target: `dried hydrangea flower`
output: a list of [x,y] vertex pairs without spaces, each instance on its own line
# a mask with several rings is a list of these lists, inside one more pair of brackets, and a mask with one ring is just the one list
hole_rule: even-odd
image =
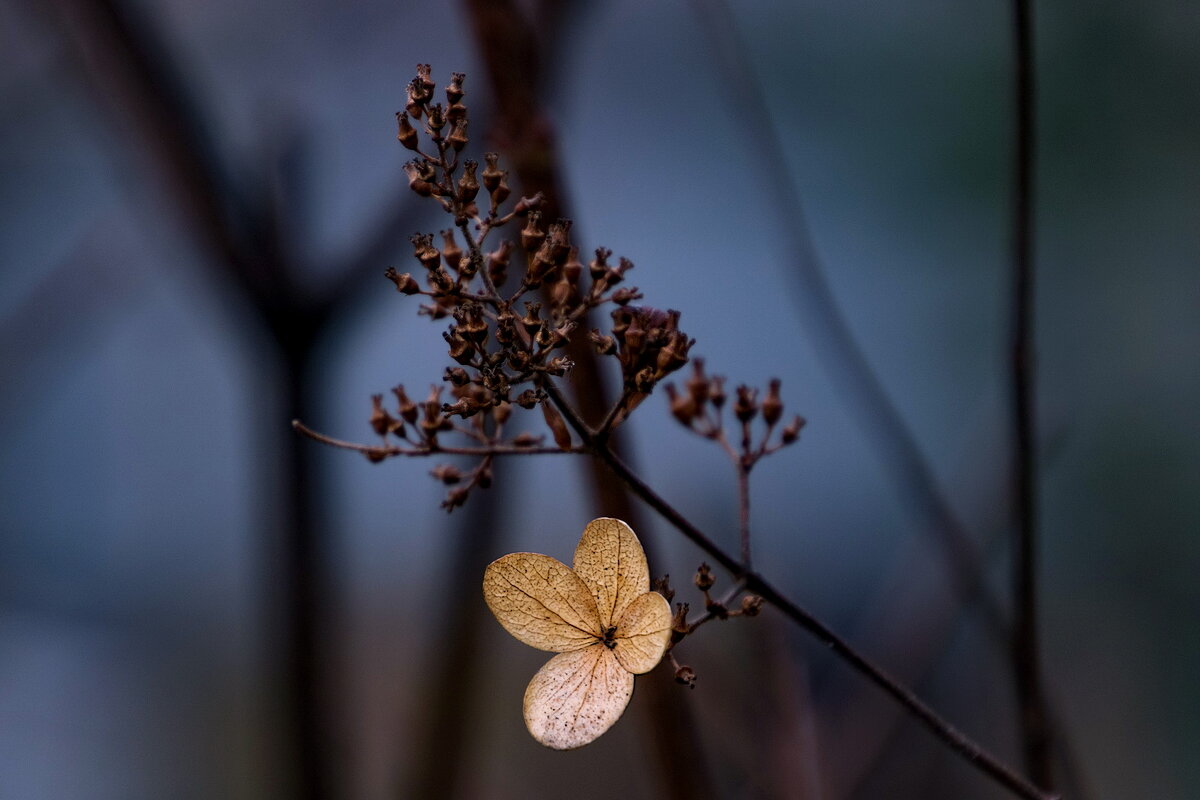
[[535,674],[524,695],[524,718],[531,735],[542,744],[555,749],[573,749],[592,742],[618,720],[631,698],[635,675],[646,673],[659,663],[670,641],[672,617],[668,601],[660,594],[650,590],[649,570],[643,549],[631,528],[621,520],[601,517],[588,524],[577,547],[572,568],[549,556],[532,553],[512,553],[488,565],[483,581],[484,599],[502,626],[517,639],[536,648],[558,653]]

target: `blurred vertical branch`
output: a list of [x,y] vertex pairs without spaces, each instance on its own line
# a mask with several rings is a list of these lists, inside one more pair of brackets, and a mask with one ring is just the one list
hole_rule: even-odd
[[1012,656],[1026,768],[1036,783],[1050,789],[1053,785],[1050,735],[1046,703],[1041,682],[1041,661],[1038,637],[1037,580],[1037,477],[1034,333],[1034,270],[1033,255],[1035,136],[1035,83],[1031,0],[1012,0],[1015,125],[1014,130],[1012,216],[1012,240],[1011,395],[1011,409],[1015,449],[1013,481],[1016,497],[1016,540],[1013,576],[1014,607],[1012,639]]
[[822,364],[873,443],[898,490],[926,532],[935,538],[947,560],[950,585],[963,601],[978,601],[995,634],[1000,635],[1006,630],[1005,615],[983,582],[983,564],[978,547],[939,489],[930,466],[908,426],[880,382],[846,320],[828,282],[809,229],[801,198],[788,172],[786,155],[770,115],[768,103],[738,34],[736,18],[724,0],[692,0],[723,79],[718,84],[729,89],[728,98],[745,133],[757,144],[747,150],[761,159],[759,173],[773,200],[769,205],[778,215],[775,227],[787,248],[798,309]]
[[[448,593],[450,598],[438,632],[434,634],[429,663],[423,673],[430,677],[419,698],[422,708],[421,719],[417,727],[416,746],[411,748],[409,776],[395,796],[399,798],[451,798],[463,796],[465,771],[463,767],[464,756],[469,750],[471,732],[478,727],[473,720],[472,689],[478,685],[483,665],[479,657],[479,641],[485,616],[482,598],[477,592],[456,591]],[[487,565],[495,556],[499,529],[496,520],[502,486],[498,484],[483,492],[476,493],[462,511],[455,530],[444,585],[452,586],[462,582],[463,576],[482,575]]]
[[[524,194],[544,193],[543,218],[551,220],[564,216],[564,197],[553,129],[541,106],[539,93],[543,87],[545,53],[537,37],[552,41],[556,32],[546,27],[551,20],[560,25],[568,15],[560,3],[552,15],[541,17],[536,30],[513,0],[465,0],[464,4],[497,105],[497,120],[494,134],[519,180]],[[640,684],[647,700],[649,734],[660,760],[664,795],[679,798],[701,798],[713,795],[703,750],[686,705],[664,667],[652,672]],[[574,338],[568,352],[576,365],[571,376],[575,399],[585,419],[594,423],[602,419],[614,395],[584,337]],[[648,530],[643,517],[620,482],[597,458],[588,461],[594,503],[608,515],[620,517],[640,531]],[[652,568],[657,564],[653,542],[643,539]],[[609,445],[622,453],[621,436],[614,433]],[[586,319],[579,321],[582,329],[591,327]]]
[[[793,256],[796,297],[823,364],[851,404],[913,510],[937,540],[951,567],[949,582],[961,600],[981,602],[990,634],[1000,639],[1009,631],[1005,614],[984,583],[984,561],[971,536],[942,495],[914,437],[871,368],[833,296],[807,227],[801,199],[787,175],[785,154],[770,116],[767,102],[736,31],[736,19],[724,0],[694,0],[694,6],[725,78],[721,85],[738,88],[733,98],[746,131],[759,142],[752,150],[763,160],[761,172],[776,201],[771,205],[781,213],[778,227]],[[1017,106],[1013,222],[1014,295],[1013,299],[1012,402],[1018,454],[1014,468],[1018,510],[1017,563],[1014,572],[1015,614],[1009,637],[1027,765],[1036,784],[1051,788],[1050,714],[1041,684],[1036,619],[1036,478],[1032,351],[1032,188],[1034,144],[1032,35],[1029,0],[1014,0],[1014,33]],[[1064,770],[1075,775],[1077,769],[1064,749]]]
[[330,608],[328,554],[321,527],[322,489],[312,447],[285,429],[287,419],[312,418],[321,386],[315,360],[315,346],[335,316],[348,306],[366,274],[379,268],[373,257],[399,242],[398,215],[393,209],[365,239],[365,250],[351,255],[329,285],[307,288],[301,284],[302,265],[294,254],[304,249],[282,239],[289,227],[285,209],[269,188],[240,186],[230,179],[232,172],[181,64],[152,25],[120,0],[56,0],[52,6],[65,37],[103,102],[137,143],[131,150],[141,152],[166,185],[184,223],[218,275],[241,294],[275,347],[286,408],[280,419],[279,435],[284,438],[264,445],[284,467],[279,486],[285,499],[276,522],[285,537],[272,595],[267,629],[282,628],[284,643],[274,670],[285,711],[286,769],[279,791],[282,795],[318,800],[335,796],[329,724],[327,632],[323,615]]

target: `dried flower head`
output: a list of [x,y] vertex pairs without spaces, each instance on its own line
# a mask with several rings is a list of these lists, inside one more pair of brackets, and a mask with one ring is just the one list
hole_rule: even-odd
[[546,555],[514,552],[495,561],[486,569],[483,585],[484,598],[500,624],[516,638],[536,648],[558,653],[535,674],[524,695],[524,719],[531,734],[538,742],[555,749],[573,749],[592,742],[618,720],[632,696],[635,675],[650,671],[660,662],[670,640],[672,620],[669,604],[661,594],[651,591],[647,561],[637,537],[627,524],[614,518],[598,518],[587,525],[576,550],[573,569]]

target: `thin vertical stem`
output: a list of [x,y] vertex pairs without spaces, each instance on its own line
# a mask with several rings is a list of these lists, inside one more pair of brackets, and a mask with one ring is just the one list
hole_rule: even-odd
[[1037,464],[1035,448],[1035,371],[1033,347],[1034,328],[1033,191],[1035,144],[1033,43],[1031,0],[1013,0],[1013,15],[1015,95],[1015,125],[1012,251],[1013,286],[1011,330],[1011,398],[1016,454],[1013,479],[1016,496],[1016,541],[1013,577],[1014,605],[1012,654],[1026,769],[1037,784],[1049,788],[1052,784],[1049,729],[1042,687],[1037,618]]
[[737,469],[739,505],[739,534],[741,562],[747,570],[752,569],[751,558],[751,547],[749,521],[750,515],[750,496],[749,481],[750,467],[738,460]]

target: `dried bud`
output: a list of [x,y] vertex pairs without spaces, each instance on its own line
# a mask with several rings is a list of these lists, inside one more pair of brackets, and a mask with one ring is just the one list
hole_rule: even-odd
[[371,397],[373,407],[369,422],[377,435],[384,436],[393,431],[402,428],[402,423],[394,418],[383,408],[382,403],[383,395],[376,394]]
[[415,424],[418,416],[418,410],[416,404],[410,400],[405,391],[403,385],[397,385],[392,390],[397,399],[399,413],[404,420],[411,424]]
[[543,322],[539,315],[541,304],[536,302],[525,302],[526,314],[520,320],[527,333],[532,336],[536,334],[543,326]]
[[494,334],[496,342],[503,346],[507,346],[517,340],[517,331],[516,326],[518,318],[510,312],[504,311],[497,317]]
[[458,323],[458,332],[470,341],[478,348],[486,341],[488,331],[487,322],[480,307],[474,303],[468,303],[455,312],[455,318]]
[[623,343],[625,338],[625,334],[633,318],[632,312],[625,307],[620,307],[610,312],[613,320],[612,334],[619,342]]
[[407,86],[408,100],[406,108],[414,119],[420,118],[423,108],[431,98],[434,85],[430,78],[430,66],[426,64],[417,64],[418,75]]
[[713,576],[711,569],[707,563],[702,563],[699,568],[694,578],[694,583],[699,590],[707,592],[715,583],[715,576]]
[[453,105],[459,103],[465,93],[462,86],[465,77],[464,73],[455,72],[451,74],[451,80],[445,91],[448,102]]
[[487,255],[487,266],[488,276],[496,287],[501,287],[506,281],[508,268],[512,245],[511,240],[505,239],[500,242],[496,250]]
[[669,575],[664,575],[660,578],[654,579],[652,589],[662,595],[669,603],[673,600],[675,593],[669,582]]
[[696,674],[693,668],[687,665],[680,665],[675,672],[675,681],[681,685],[685,685],[693,689],[695,688]]
[[762,597],[757,595],[749,594],[742,598],[741,606],[742,614],[749,617],[757,616],[760,612],[764,601]]
[[643,296],[636,287],[627,287],[615,291],[611,296],[611,300],[619,306],[623,306],[634,300],[641,299]]
[[499,155],[493,152],[484,153],[485,165],[482,175],[483,185],[489,193],[494,192],[499,185],[503,177],[506,173],[498,168],[498,163]]
[[522,197],[513,208],[512,214],[519,217],[526,217],[532,211],[540,209],[544,204],[545,199],[543,193],[539,191],[531,197]]
[[431,96],[436,84],[431,77],[431,71],[432,69],[430,64],[416,64],[417,76],[414,80],[420,85],[427,96]]
[[583,266],[578,257],[578,247],[572,246],[569,251],[567,259],[563,266],[563,279],[573,287],[577,286],[583,270]]
[[410,189],[422,196],[432,196],[434,188],[432,184],[422,177],[421,171],[416,161],[411,161],[406,163],[403,167],[408,177]]
[[459,469],[451,465],[440,465],[431,470],[430,474],[436,479],[442,482],[446,485],[454,485],[460,482],[463,476]]
[[560,219],[550,225],[547,241],[550,245],[549,260],[558,267],[564,264],[571,249],[569,235],[572,224],[571,219]]
[[514,400],[515,403],[525,409],[531,409],[537,405],[540,399],[536,391],[532,389],[527,389],[517,396]]
[[419,293],[420,289],[419,285],[415,279],[408,273],[399,274],[394,268],[390,267],[385,271],[384,275],[396,285],[397,291],[407,295]]
[[441,131],[445,127],[447,120],[443,107],[440,103],[425,108],[427,129],[435,141],[441,138]]
[[[469,160],[464,162],[464,171],[457,184],[458,192],[458,196],[461,202],[465,203],[469,203],[473,202],[478,193],[479,185],[476,176],[477,162]],[[466,123],[460,123],[462,126]],[[453,141],[453,135],[450,140]]]
[[459,487],[450,491],[440,506],[449,512],[456,508],[464,505],[469,496],[469,489],[466,487]]
[[546,373],[556,377],[564,377],[574,366],[574,362],[566,356],[560,356],[550,360],[545,367]]
[[540,212],[533,211],[529,213],[526,224],[520,234],[521,244],[524,250],[528,253],[534,253],[540,248],[542,243],[546,238],[546,232],[540,228]]
[[443,239],[443,247],[441,253],[447,265],[457,272],[461,271],[463,259],[463,251],[457,244],[453,228],[448,228],[440,232]]
[[496,404],[492,411],[494,421],[498,425],[502,425],[511,417],[512,411],[512,404],[503,401]]
[[700,357],[693,359],[693,376],[686,382],[686,387],[693,400],[698,408],[702,407],[709,400],[709,383],[704,371],[704,361]]
[[736,390],[737,398],[733,407],[734,413],[738,420],[744,423],[750,422],[758,414],[759,408],[757,400],[757,391],[745,385],[739,385]]
[[383,448],[373,448],[368,450],[364,451],[364,455],[370,463],[379,463],[387,458],[388,454]]
[[453,295],[459,287],[455,281],[444,268],[438,266],[430,271],[428,278],[430,287],[434,294],[439,295]]
[[708,391],[709,400],[718,411],[722,408],[726,400],[726,395],[724,387],[725,376],[714,376],[711,381]]
[[781,382],[777,377],[770,380],[767,396],[762,400],[761,409],[764,422],[769,426],[773,426],[777,423],[781,416],[783,411],[783,406],[780,395]]
[[781,436],[782,443],[786,445],[794,442],[798,439],[800,431],[806,425],[806,419],[798,415],[783,429]]
[[593,329],[589,334],[589,340],[595,348],[598,355],[611,355],[616,352],[617,348],[616,340],[613,337],[604,335],[597,329]]
[[524,277],[524,285],[530,288],[538,288],[552,274],[553,264],[549,258],[550,247],[548,243],[544,243],[530,261]]
[[482,466],[477,470],[475,480],[476,484],[482,488],[486,489],[491,487],[493,480],[493,473],[491,468],[487,466]]
[[538,445],[543,438],[527,432],[520,434],[512,440],[512,444],[516,447],[533,447]]
[[429,319],[436,320],[446,317],[449,313],[449,309],[440,302],[429,305],[421,305],[418,311],[418,315],[431,317]]
[[673,416],[684,426],[690,428],[694,421],[697,414],[697,408],[693,398],[687,393],[680,395],[673,384],[668,384],[664,387],[669,399],[669,407]]
[[441,414],[441,404],[436,400],[430,400],[421,404],[423,413],[419,422],[419,425],[423,433],[432,441],[435,437],[437,432],[443,429],[443,425],[444,419]]
[[645,394],[649,394],[653,389],[656,382],[656,378],[654,369],[647,366],[637,371],[633,377],[632,384],[636,391]]
[[470,380],[470,376],[465,369],[458,367],[446,367],[443,380],[447,381],[457,387],[466,385]]
[[407,113],[403,111],[396,113],[398,125],[398,132],[397,137],[400,142],[405,148],[416,151],[418,148],[418,134],[415,128],[410,124]]
[[557,410],[548,402],[543,402],[541,406],[546,423],[552,433],[556,445],[562,450],[567,451],[572,448],[572,442],[570,434],[565,422]]
[[608,272],[609,268],[607,260],[612,254],[611,249],[605,248],[597,248],[595,251],[595,257],[589,264],[589,273],[593,281],[598,281]]
[[[646,338],[646,331],[642,324],[642,320],[636,314],[629,317],[627,326],[624,329],[622,337],[624,348],[631,356],[635,357],[640,354],[644,346]],[[614,334],[616,331],[616,326],[614,326]]]
[[529,367],[531,361],[531,357],[529,353],[523,350],[513,350],[508,353],[507,362],[510,367],[517,372],[523,374]]
[[471,365],[477,350],[472,343],[464,337],[456,333],[444,332],[443,336],[449,345],[448,353],[450,357],[458,363],[464,365]]
[[552,308],[558,311],[562,311],[567,308],[575,299],[575,288],[565,277],[554,283],[549,292],[550,296],[550,304]]
[[608,269],[605,275],[605,280],[609,286],[614,286],[621,282],[624,278],[625,273],[632,269],[635,265],[631,261],[621,256],[617,267]]
[[433,239],[432,234],[423,234],[419,233],[409,237],[414,249],[414,255],[428,271],[435,269],[440,265],[441,254],[433,245]]
[[688,628],[687,617],[689,610],[689,603],[677,603],[675,612],[672,618],[672,641],[678,641],[688,633]]
[[548,345],[549,349],[556,349],[566,345],[569,341],[571,332],[576,328],[576,323],[569,320],[550,332]]

